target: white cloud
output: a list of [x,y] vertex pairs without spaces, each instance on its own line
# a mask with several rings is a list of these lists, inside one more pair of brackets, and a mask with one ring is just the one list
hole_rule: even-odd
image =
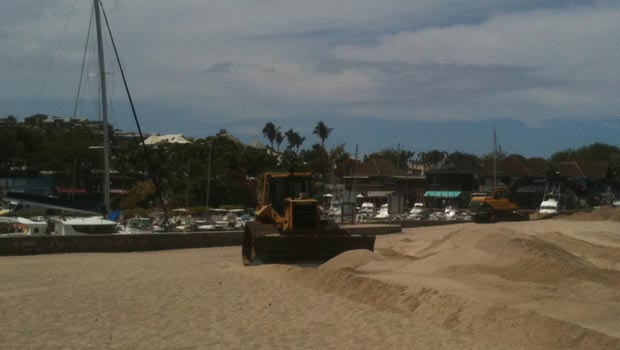
[[275,99],[290,103],[314,104],[319,103],[344,103],[357,102],[369,97],[367,92],[373,88],[374,82],[366,75],[361,72],[350,70],[345,70],[336,74],[329,74],[311,70],[307,67],[294,64],[279,64],[275,66],[250,66],[236,65],[226,74],[221,77],[211,76],[219,83],[235,85],[240,90],[251,90],[254,94],[263,96],[269,99]]
[[335,57],[351,60],[374,61],[395,61],[400,62],[475,65],[505,65],[531,67],[544,67],[557,66],[563,68],[594,63],[617,56],[620,51],[620,41],[615,39],[620,28],[620,6],[587,8],[579,7],[561,10],[547,10],[494,16],[487,21],[479,24],[428,28],[416,31],[405,31],[383,37],[378,45],[367,47],[344,46],[334,50]]
[[[616,5],[596,7],[575,7],[559,10],[549,10],[499,15],[479,24],[429,28],[416,31],[405,31],[383,37],[377,45],[357,46],[350,45],[334,49],[335,56],[343,60],[371,62],[405,62],[413,64],[432,64],[448,67],[513,67],[534,68],[526,75],[546,79],[547,83],[540,81],[538,86],[523,86],[513,91],[485,91],[483,95],[475,96],[466,107],[446,100],[452,108],[436,108],[432,114],[440,118],[458,118],[458,113],[473,118],[509,117],[527,121],[558,118],[613,118],[620,110],[620,105],[613,93],[620,88],[620,71],[616,61],[620,54],[620,41],[616,40],[620,27],[620,7]],[[490,83],[479,74],[467,82],[472,92]],[[511,83],[509,79],[504,82],[508,87]],[[446,91],[453,90],[450,86],[446,85]],[[459,80],[455,79],[453,83],[459,85]]]
[[[555,5],[556,1],[425,0],[413,2],[401,0],[375,1],[293,1],[275,0],[259,2],[239,1],[143,1],[116,0],[104,1],[136,101],[154,113],[178,110],[188,125],[199,126],[211,120],[246,120],[259,117],[303,119],[310,115],[351,116],[412,120],[504,118],[514,118],[533,123],[537,120],[559,118],[612,118],[620,113],[620,103],[614,94],[620,87],[620,70],[616,62],[620,54],[620,6],[611,2],[595,3],[591,6]],[[78,1],[58,55],[55,49],[68,13],[75,0],[53,2],[36,0],[9,6],[0,16],[0,37],[3,41],[0,74],[10,84],[0,87],[0,101],[10,115],[18,102],[33,99],[46,72],[51,57],[55,57],[44,96],[67,100],[70,111],[81,62],[82,48],[89,11],[89,2]],[[118,73],[110,79],[120,84]],[[36,4],[36,11],[27,11]]]

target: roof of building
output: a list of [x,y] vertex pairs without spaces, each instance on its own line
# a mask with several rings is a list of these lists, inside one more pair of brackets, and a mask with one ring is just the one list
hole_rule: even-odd
[[372,157],[365,162],[360,165],[355,171],[353,175],[357,177],[372,176],[406,176],[405,171],[399,169],[390,161],[384,158]]
[[441,163],[437,165],[432,167],[427,173],[476,173],[482,169],[479,163],[475,158],[471,157],[452,157],[448,156]]
[[603,162],[579,162],[579,164],[586,176],[587,177],[593,179],[603,179],[611,177],[610,162],[601,161]]
[[[514,177],[545,174],[551,170],[551,169],[547,161],[543,158],[535,157],[529,159],[517,154],[512,154],[497,161],[497,172],[505,176],[508,175]],[[486,173],[491,173],[493,170],[492,162],[487,160],[484,165]]]
[[216,135],[218,137],[222,137],[227,139],[238,144],[242,144],[242,142],[238,139],[232,135],[227,132],[221,132]]
[[587,162],[579,161],[577,162],[560,162],[558,165],[558,171],[560,174],[569,178],[578,179],[582,178],[597,179],[605,179],[611,177],[610,163],[605,161],[601,162]]
[[565,162],[559,163],[559,173],[568,177],[579,178],[602,179],[607,178],[611,176],[610,163],[605,161],[599,162],[590,162],[579,161],[575,162]]
[[368,191],[366,197],[369,198],[377,198],[386,197],[391,194],[395,192],[393,191]]
[[558,165],[558,171],[560,174],[569,178],[579,179],[580,178],[585,178],[586,176],[577,162],[560,162]]
[[260,142],[258,141],[256,141],[249,145],[249,146],[254,148],[257,149],[265,150],[269,147],[266,146]]
[[172,143],[183,144],[190,143],[190,141],[186,139],[183,135],[179,134],[172,134],[168,135],[152,135],[147,138],[144,142],[146,145],[153,145],[163,143]]
[[544,158],[538,157],[534,157],[528,159],[526,164],[532,175],[533,174],[542,174],[546,173],[551,170],[551,169],[548,163]]
[[527,159],[520,155],[513,154],[509,156],[505,157],[498,162],[498,172],[506,174],[521,176],[531,175],[531,172],[527,165]]

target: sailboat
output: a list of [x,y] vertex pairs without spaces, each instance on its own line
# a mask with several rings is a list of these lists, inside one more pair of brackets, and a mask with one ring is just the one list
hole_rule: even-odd
[[[110,192],[110,151],[107,97],[105,67],[101,25],[100,4],[100,0],[94,0],[94,7],[98,53],[98,62],[100,77],[100,93],[102,116],[103,138],[103,160],[104,166],[103,183],[104,205],[106,213],[111,213]],[[116,222],[95,216],[86,218],[67,218],[63,217],[51,219],[50,223],[52,226],[51,234],[55,235],[72,235],[111,234],[118,233],[118,228]]]
[[[103,182],[104,204],[107,213],[110,213],[110,175],[109,134],[107,108],[106,81],[105,76],[105,66],[101,24],[101,12],[103,12],[103,19],[105,19],[107,29],[115,56],[132,112],[139,136],[145,159],[151,172],[153,171],[153,166],[137,116],[134,104],[128,86],[124,71],[121,63],[105,12],[102,7],[101,0],[93,0],[97,32],[98,59],[99,67],[101,92],[102,118],[104,130],[104,178]],[[164,230],[168,231],[168,216],[167,207],[162,195],[161,185],[156,174],[152,174],[152,178],[158,198],[163,210],[164,216]]]
[[9,200],[30,205],[36,207],[63,210],[80,213],[97,214],[103,210],[106,213],[110,213],[111,209],[110,200],[110,140],[108,118],[107,87],[106,81],[101,22],[100,7],[100,0],[93,0],[96,25],[96,32],[98,52],[98,62],[100,82],[100,96],[102,120],[103,136],[103,196],[104,201],[103,208],[98,208],[91,203],[81,203],[78,201],[73,201],[61,200],[53,197],[35,194],[8,192],[6,198]]
[[[110,129],[108,121],[108,112],[107,89],[105,67],[105,61],[103,48],[102,19],[105,21],[114,52],[137,127],[142,145],[149,168],[153,169],[148,153],[141,128],[137,118],[132,98],[128,88],[124,72],[118,54],[101,0],[93,0],[93,11],[95,16],[99,77],[101,110],[103,141],[103,184],[102,188],[103,196],[103,213],[111,214],[110,185]],[[44,196],[29,194],[8,192],[7,199],[21,202],[26,201],[36,206],[85,213],[91,215],[100,213],[102,211],[73,201],[61,200]],[[110,228],[113,222],[97,216],[98,222],[94,218],[86,223],[81,222],[74,225],[83,224],[90,227],[86,230],[72,230],[81,233],[114,233]],[[154,176],[153,181],[164,211],[165,222],[168,222],[166,206],[163,200],[158,179]],[[106,230],[93,229],[92,225],[106,225]],[[60,220],[56,220],[56,224],[62,226],[67,217]],[[67,233],[60,227],[53,231]]]

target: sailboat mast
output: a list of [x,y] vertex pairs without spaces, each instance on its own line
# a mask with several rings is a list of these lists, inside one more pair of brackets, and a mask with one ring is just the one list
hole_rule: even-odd
[[108,119],[107,102],[106,81],[102,34],[100,12],[100,0],[94,0],[94,7],[96,23],[98,52],[98,58],[100,78],[101,102],[103,132],[104,166],[104,174],[103,182],[104,202],[106,212],[110,213],[110,185],[109,142],[109,134]]

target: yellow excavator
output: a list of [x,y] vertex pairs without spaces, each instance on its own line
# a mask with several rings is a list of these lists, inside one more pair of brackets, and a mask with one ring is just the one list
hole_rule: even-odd
[[374,250],[375,236],[369,235],[358,235],[352,234],[341,228],[321,222],[319,209],[317,200],[313,198],[313,188],[314,178],[312,173],[304,172],[284,173],[270,172],[264,174],[259,184],[258,208],[255,221],[246,223],[243,237],[242,256],[244,265],[253,265],[265,263],[278,263],[323,262],[347,250],[361,249]]
[[520,212],[518,206],[511,198],[511,193],[508,187],[497,187],[492,191],[490,195],[475,195],[471,197],[469,208],[473,221],[477,223],[507,221],[522,221],[529,220],[529,215],[526,213]]

